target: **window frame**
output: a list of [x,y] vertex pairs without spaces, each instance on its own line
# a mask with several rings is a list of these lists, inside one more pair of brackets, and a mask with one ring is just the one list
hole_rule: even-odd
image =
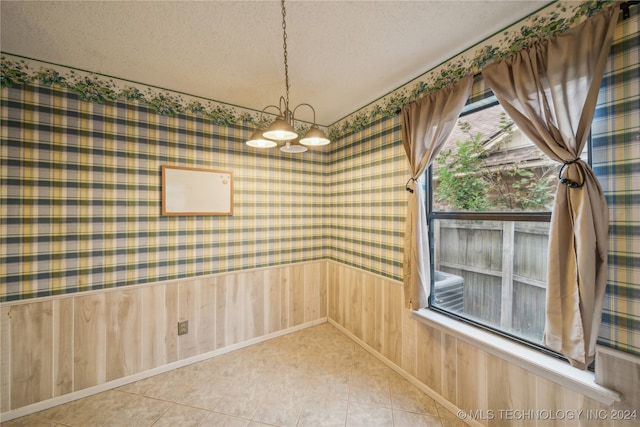
[[[435,255],[434,220],[450,220],[454,219],[469,220],[511,221],[530,222],[545,222],[550,223],[552,211],[505,212],[488,211],[484,212],[452,211],[443,212],[433,210],[433,162],[425,172],[425,190],[426,218],[428,229],[430,264],[429,262],[430,276],[428,305],[427,309],[453,319],[482,329],[531,348],[554,358],[559,359],[568,363],[568,359],[563,355],[552,350],[539,343],[512,334],[499,328],[468,318],[434,305],[435,293],[435,267],[434,263]],[[473,100],[469,99],[458,119],[467,116],[499,104],[499,102],[491,90],[487,89],[482,98]],[[588,165],[592,167],[592,140],[590,132],[585,145]],[[589,368],[593,371],[593,363]]]

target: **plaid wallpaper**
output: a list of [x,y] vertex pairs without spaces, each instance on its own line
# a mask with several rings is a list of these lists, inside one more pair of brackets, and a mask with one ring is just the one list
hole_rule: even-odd
[[332,237],[328,257],[396,280],[402,280],[402,260],[407,200],[405,185],[408,175],[408,165],[402,144],[400,116],[378,120],[364,130],[343,137],[330,154],[329,176],[327,182],[330,203],[326,212],[330,219],[329,231]]
[[599,343],[640,355],[640,57],[640,13],[632,8],[631,18],[618,22],[610,57],[602,84],[592,130],[593,158],[594,171],[603,186],[610,212],[609,279],[605,301]]
[[[323,258],[328,243],[324,221],[325,154],[321,151],[310,151],[301,155],[285,154],[276,149],[265,151],[250,148],[244,143],[251,129],[213,125],[209,120],[193,115],[163,116],[135,103],[108,102],[101,104],[82,101],[72,92],[34,85],[2,88],[1,208],[0,300],[11,300],[142,283]],[[231,170],[234,176],[234,216],[161,217],[161,168],[163,164]]]

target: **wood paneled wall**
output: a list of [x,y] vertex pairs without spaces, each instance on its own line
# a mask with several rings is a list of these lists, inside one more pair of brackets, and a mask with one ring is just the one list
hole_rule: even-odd
[[[129,287],[5,304],[0,305],[0,408],[3,413],[153,369],[178,361],[327,318],[326,261],[317,261],[150,285]],[[182,320],[189,320],[189,334],[177,336],[177,323]]]
[[[606,379],[602,384],[622,393],[622,401],[609,407],[510,363],[438,328],[416,320],[404,306],[402,284],[334,261],[318,261],[172,282],[2,304],[0,310],[0,405],[4,414],[26,406],[158,368],[186,359],[329,318],[372,350],[429,389],[462,410],[479,414],[494,414],[494,419],[478,420],[487,425],[533,425],[529,420],[503,420],[496,415],[500,409],[598,411],[608,415],[612,409],[637,409],[640,366],[632,357],[622,360],[608,353],[598,359],[599,377]],[[189,334],[177,337],[177,323],[189,319]],[[541,425],[575,425],[575,420],[558,420]],[[590,421],[590,425],[614,425],[610,418]]]
[[[439,328],[414,319],[410,310],[404,308],[403,286],[397,282],[337,262],[329,262],[327,274],[329,298],[328,316],[330,320],[344,329],[433,392],[467,413],[471,412],[486,419],[477,419],[483,425],[537,425],[550,426],[597,425],[610,426],[614,424],[611,410],[640,410],[637,388],[640,383],[640,362],[624,361],[612,356],[601,357],[599,377],[612,379],[606,385],[622,394],[622,400],[610,407],[528,371],[450,334]],[[515,415],[499,411],[508,409],[562,411],[553,418],[560,418],[571,411],[583,410],[582,423],[570,418],[549,420],[515,419]],[[622,423],[617,420],[618,425],[632,425],[633,422]],[[546,415],[529,413],[533,417]]]

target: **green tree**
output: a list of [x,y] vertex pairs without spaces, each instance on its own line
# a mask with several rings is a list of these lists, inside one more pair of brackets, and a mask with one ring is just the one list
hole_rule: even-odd
[[435,161],[439,166],[438,185],[434,194],[436,200],[447,203],[453,210],[464,210],[477,211],[484,210],[489,206],[487,194],[486,182],[478,172],[483,163],[481,157],[483,152],[481,143],[482,139],[481,133],[472,134],[470,124],[462,121],[459,125],[464,133],[468,135],[468,139],[456,142],[456,150],[450,149],[441,151]]
[[[522,210],[529,211],[550,209],[549,205],[553,200],[553,184],[556,169],[551,166],[539,166],[537,175],[529,168],[524,167],[524,161],[511,159],[507,154],[501,164],[493,167],[483,164],[481,171],[483,178],[487,183],[493,196],[490,202],[491,206],[509,210]],[[513,122],[509,120],[503,111],[500,120],[499,132],[501,136],[500,140],[491,151],[500,151],[506,148],[513,140]],[[534,158],[540,155],[535,148],[528,151],[528,155],[523,158]],[[548,164],[554,164],[550,160]]]
[[[539,167],[537,175],[529,168],[524,167],[524,162],[510,159],[507,153],[500,163],[491,165],[487,164],[488,153],[483,145],[483,134],[472,132],[470,122],[460,122],[459,127],[467,137],[464,141],[456,141],[456,149],[442,150],[435,161],[438,166],[437,186],[434,193],[435,199],[448,205],[454,210],[482,211],[492,207],[509,210],[548,210],[554,196],[553,191],[554,167],[548,166]],[[498,143],[492,148],[493,153],[502,150],[513,140],[513,123],[502,113],[499,128],[501,137]],[[530,151],[532,159],[537,156],[535,149]]]

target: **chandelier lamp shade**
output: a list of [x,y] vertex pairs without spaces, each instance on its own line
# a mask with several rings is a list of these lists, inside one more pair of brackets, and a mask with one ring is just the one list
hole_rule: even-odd
[[246,143],[248,145],[252,147],[259,148],[271,148],[277,146],[277,143],[274,141],[263,137],[263,131],[258,130],[254,132]]
[[280,114],[263,133],[263,137],[279,141],[289,141],[298,138],[298,135],[293,126],[293,116],[290,112],[286,103],[285,106],[284,116]]
[[329,144],[330,140],[329,140],[324,132],[314,123],[311,127],[306,133],[300,140],[300,144],[311,146],[320,146],[324,145]]
[[[279,141],[285,144],[279,150],[288,153],[300,153],[308,150],[305,146],[322,146],[330,143],[330,141],[324,132],[320,129],[316,123],[315,110],[310,104],[304,103],[297,105],[292,111],[289,107],[289,82],[287,56],[286,12],[284,2],[284,0],[281,0],[284,58],[286,96],[280,96],[279,105],[270,105],[264,108],[261,112],[261,118],[260,122],[262,122],[262,115],[268,108],[275,108],[278,112],[277,118],[265,129],[257,129],[245,144],[257,148],[269,148],[277,146]],[[298,108],[303,106],[309,107],[313,113],[313,123],[307,132],[300,139],[300,136],[294,127],[295,113]],[[296,141],[303,145],[294,144]]]

